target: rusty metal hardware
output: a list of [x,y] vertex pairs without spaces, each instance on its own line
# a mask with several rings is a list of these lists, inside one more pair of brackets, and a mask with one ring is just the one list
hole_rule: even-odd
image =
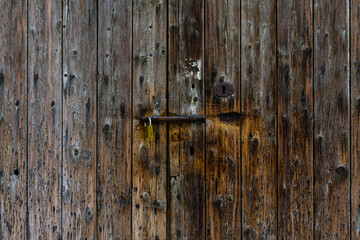
[[152,123],[167,122],[188,122],[192,123],[197,122],[205,122],[205,115],[200,115],[202,116],[197,115],[183,116],[163,116],[155,115],[151,117],[142,117],[141,121],[143,122],[147,122],[151,120]]
[[228,97],[232,95],[235,91],[233,85],[230,83],[223,82],[215,85],[213,90],[215,95],[219,97]]

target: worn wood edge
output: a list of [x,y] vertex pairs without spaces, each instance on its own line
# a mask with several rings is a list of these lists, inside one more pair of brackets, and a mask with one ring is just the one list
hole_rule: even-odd
[[360,156],[360,106],[360,89],[359,79],[360,75],[359,72],[360,68],[359,43],[360,40],[359,35],[359,30],[358,21],[359,23],[360,2],[357,0],[350,0],[350,20],[349,18],[350,25],[349,32],[350,30],[350,67],[351,73],[350,77],[351,99],[351,124],[350,122],[351,130],[351,151],[350,149],[351,157],[351,190],[350,194],[351,198],[351,220],[351,233],[350,237],[353,239],[360,239],[360,178],[359,174],[360,170],[360,166],[359,162]]

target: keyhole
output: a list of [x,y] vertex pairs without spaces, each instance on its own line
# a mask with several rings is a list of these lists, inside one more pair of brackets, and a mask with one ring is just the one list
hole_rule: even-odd
[[220,83],[214,86],[214,94],[218,97],[228,97],[234,94],[234,88],[232,84],[231,83],[221,82]]
[[194,147],[192,146],[191,145],[189,151],[190,149],[190,155],[194,155]]

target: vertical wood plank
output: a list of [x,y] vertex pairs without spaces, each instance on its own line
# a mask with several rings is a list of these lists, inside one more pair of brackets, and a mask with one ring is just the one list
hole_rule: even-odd
[[[179,47],[180,42],[179,7],[179,0],[169,0],[168,3],[168,88],[169,90],[168,103],[169,101],[168,108],[169,109],[168,114],[178,116],[180,115],[180,81],[177,79],[182,78],[179,76],[180,72],[179,68],[180,54]],[[180,124],[174,123],[176,124],[169,124],[169,168],[169,172],[171,177],[175,177],[179,175],[180,167]],[[170,204],[174,204],[173,200]],[[176,233],[174,237],[175,240]]]
[[61,141],[62,132],[61,128],[62,112],[62,92],[58,90],[62,89],[61,76],[61,61],[62,5],[60,0],[50,2],[35,0],[30,0],[28,4],[29,47],[28,52],[29,79],[28,102],[29,111],[28,124],[28,147],[29,151],[28,156],[29,160],[28,167],[29,183],[28,187],[29,231],[28,229],[30,239],[57,239],[61,237],[61,162],[62,158]]
[[97,203],[98,214],[97,233],[98,239],[130,239],[131,233],[131,116],[131,50],[132,16],[131,1],[119,1],[110,0],[106,1],[99,1],[99,24],[98,67],[99,71],[98,94],[98,144]]
[[313,129],[312,124],[313,104],[313,20],[312,1],[293,1],[279,0],[278,5],[278,111],[279,116],[278,125],[278,174],[278,198],[279,206],[278,213],[279,219],[278,223],[279,239],[311,239],[313,235]]
[[166,86],[166,74],[167,46],[166,42],[167,16],[167,2],[164,0],[144,1],[140,0],[134,0],[133,3],[133,166],[133,178],[132,205],[133,219],[132,223],[133,239],[166,239],[166,206],[167,202],[166,195],[166,142],[167,135],[166,124],[158,124],[154,127],[154,139],[145,139],[144,128],[143,124],[139,121],[141,117],[145,116],[160,115],[165,115],[167,109]]
[[351,16],[350,29],[351,34],[350,39],[351,53],[351,144],[352,142],[351,151],[352,156],[351,159],[351,233],[352,239],[360,239],[360,166],[360,31],[359,27],[360,17],[360,0],[351,0],[350,11]]
[[[225,1],[206,1],[205,6],[205,68],[206,116],[206,198],[206,234],[208,239],[241,239],[241,197],[240,190],[241,186],[240,179],[241,162],[240,153],[241,138],[240,135],[240,122],[241,118],[240,89],[241,80],[240,69],[240,34],[241,30],[240,21],[240,10],[241,8],[239,0],[229,0]],[[229,83],[233,85],[235,91],[232,96],[225,98],[217,97],[214,93],[214,86],[222,82]]]
[[94,239],[96,222],[95,218],[96,212],[96,97],[96,83],[97,29],[97,17],[96,0],[77,1],[72,0],[64,2],[63,15],[64,22],[63,39],[63,121],[63,171],[62,202],[63,212],[62,216],[63,224],[63,239]]
[[0,108],[0,198],[0,239],[24,239],[26,236],[26,183],[27,179],[26,162],[27,102],[26,96],[27,82],[27,48],[26,50],[27,42],[26,34],[27,28],[27,1],[14,1],[0,0]]
[[242,57],[242,111],[243,115],[242,132],[242,190],[243,200],[242,204],[243,222],[242,230],[244,239],[275,239],[277,236],[277,195],[276,191],[277,187],[277,178],[276,174],[277,158],[277,117],[276,112],[277,108],[276,89],[276,0],[263,1],[255,0],[246,0],[242,2]]
[[349,195],[350,191],[349,184],[349,85],[348,49],[347,10],[348,5],[346,0],[337,0],[325,1],[315,0],[315,7],[314,12],[315,16],[314,25],[315,30],[314,75],[314,103],[315,122],[314,126],[315,130],[314,148],[315,174],[315,238],[318,239],[349,239]]
[[[195,114],[199,115],[204,114],[204,106],[205,102],[204,93],[203,66],[204,62],[203,56],[204,36],[203,24],[204,26],[204,8],[203,1],[193,1],[171,0],[169,6],[169,115],[184,116]],[[205,181],[204,164],[204,125],[196,123],[193,124],[183,123],[178,125],[174,124],[169,124],[170,164],[170,171],[171,176],[170,185],[171,196],[170,215],[171,221],[170,232],[173,239],[205,239],[205,204],[204,185]]]

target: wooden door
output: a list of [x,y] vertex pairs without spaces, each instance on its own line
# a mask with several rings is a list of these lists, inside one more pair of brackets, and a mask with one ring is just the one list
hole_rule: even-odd
[[[360,0],[355,0],[103,0],[54,0],[50,1],[32,0],[0,1],[0,239],[220,239],[360,239],[360,53],[359,46]],[[147,117],[177,117],[197,115],[201,121],[152,121],[153,138],[147,138],[144,122],[149,125]]]

